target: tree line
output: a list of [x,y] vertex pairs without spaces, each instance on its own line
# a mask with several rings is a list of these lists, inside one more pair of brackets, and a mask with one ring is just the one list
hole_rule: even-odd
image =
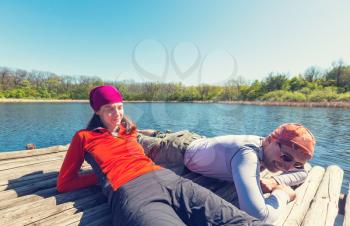
[[227,81],[222,85],[201,84],[194,86],[187,86],[181,83],[140,82],[128,81],[104,81],[100,78],[96,76],[61,76],[51,72],[35,71],[30,72],[19,69],[14,70],[4,67],[0,67],[0,98],[30,98],[53,99],[87,99],[89,91],[92,87],[105,84],[111,84],[116,86],[123,94],[125,100],[138,101],[227,101],[248,100],[277,101],[294,101],[298,102],[313,101],[350,101],[350,66],[343,63],[344,62],[340,60],[333,63],[331,68],[327,70],[323,70],[315,66],[308,67],[303,74],[292,76],[286,73],[270,73],[265,79],[248,82],[241,77]]

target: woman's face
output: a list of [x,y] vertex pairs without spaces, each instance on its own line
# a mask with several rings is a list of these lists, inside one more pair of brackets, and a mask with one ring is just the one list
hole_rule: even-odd
[[308,159],[306,157],[303,153],[302,150],[297,150],[299,149],[294,150],[290,147],[279,143],[277,141],[273,141],[264,147],[264,152],[263,163],[264,165],[269,171],[274,172],[280,171],[287,172],[293,169],[300,168],[302,168]]
[[115,103],[111,104],[106,104],[102,106],[101,107],[96,113],[100,118],[102,122],[107,129],[112,132],[116,130],[120,124],[123,117],[124,116],[123,103]]

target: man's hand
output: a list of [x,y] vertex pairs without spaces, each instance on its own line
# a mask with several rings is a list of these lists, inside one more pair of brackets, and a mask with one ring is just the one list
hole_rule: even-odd
[[273,178],[261,178],[260,181],[261,186],[263,193],[271,193],[278,185],[277,181]]
[[286,185],[282,184],[281,185],[277,185],[277,187],[275,189],[283,190],[289,197],[289,201],[291,202],[292,201],[296,198],[296,192],[290,187]]

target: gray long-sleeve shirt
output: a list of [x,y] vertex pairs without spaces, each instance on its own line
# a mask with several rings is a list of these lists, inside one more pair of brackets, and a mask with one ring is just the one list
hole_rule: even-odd
[[[268,198],[264,198],[260,184],[260,163],[263,157],[262,142],[262,137],[250,135],[229,135],[225,136],[220,136],[212,138],[205,138],[194,141],[188,147],[185,153],[184,160],[185,165],[192,171],[196,172],[209,177],[230,181],[234,181],[239,200],[240,208],[249,214],[259,219],[269,223],[275,222],[278,218],[283,208],[289,202],[289,197],[283,190],[274,190]],[[276,181],[281,184],[285,184],[291,186],[302,183],[308,174],[305,170],[300,170],[275,177]]]

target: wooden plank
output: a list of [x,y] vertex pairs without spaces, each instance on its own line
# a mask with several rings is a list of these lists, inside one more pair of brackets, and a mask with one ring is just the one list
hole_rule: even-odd
[[0,163],[1,165],[13,163],[21,163],[33,160],[47,159],[58,156],[64,157],[65,156],[67,152],[65,151],[61,152],[55,152],[42,155],[37,155],[20,158],[10,159],[4,159],[0,160]]
[[24,150],[9,152],[1,152],[0,155],[0,160],[16,159],[21,158],[33,156],[49,154],[49,153],[64,152],[68,150],[69,145],[68,144],[66,145],[61,145],[55,146],[39,149],[28,150]]
[[15,163],[5,164],[0,166],[0,174],[3,171],[16,169],[18,168],[22,168],[27,166],[31,166],[33,165],[52,162],[59,161],[63,162],[63,157],[54,157],[52,158],[48,158],[40,160],[34,160],[26,162],[20,163]]
[[283,212],[283,213],[279,219],[276,223],[276,225],[293,226],[297,226],[301,225],[304,218],[316,193],[324,174],[324,167],[316,166],[311,169],[304,183],[296,189],[297,198],[292,202],[288,204],[287,208]]
[[17,167],[18,168],[7,169],[0,171],[0,176],[2,177],[11,174],[15,174],[13,173],[19,174],[19,172],[23,172],[23,174],[30,173],[37,171],[39,169],[46,168],[44,167],[49,166],[52,168],[58,168],[62,165],[60,164],[64,161],[61,159],[55,159],[55,160],[48,162],[47,161],[43,162],[38,162],[30,165]]
[[47,173],[45,172],[59,171],[62,160],[57,160],[49,162],[41,163],[40,163],[28,166],[20,167],[19,168],[0,171],[0,178],[8,180],[15,179],[29,175],[30,175],[34,172]]
[[18,178],[14,178],[9,180],[8,179],[4,179],[0,180],[0,186],[4,187],[5,185],[6,187],[6,188],[1,190],[6,190],[11,185],[12,185],[16,186],[17,182],[19,185],[17,186],[20,186],[22,184],[26,185],[27,184],[32,180],[40,179],[40,178],[44,179],[53,175],[58,175],[58,173],[57,171],[53,171],[45,173],[44,173],[40,171],[34,171],[34,172]]
[[17,159],[11,159],[7,161],[0,161],[0,171],[8,169],[20,167],[28,165],[36,164],[38,163],[50,161],[54,160],[61,159],[63,160],[66,153],[64,152],[60,152],[58,153],[51,154],[36,156],[32,157],[28,157]]
[[58,193],[57,189],[54,187],[52,188],[44,189],[31,194],[20,197],[10,199],[2,200],[1,199],[0,206],[0,210],[5,209],[7,209],[13,207],[18,207],[25,204],[37,201],[38,200],[50,197],[51,196],[57,195]]
[[350,182],[349,185],[347,195],[345,207],[344,221],[343,226],[350,226]]
[[2,210],[0,210],[0,217],[5,218],[7,218],[7,213],[8,215],[9,216],[13,216],[17,217],[16,214],[17,214],[21,215],[23,210],[25,213],[28,209],[28,215],[31,210],[34,214],[35,212],[34,208],[37,207],[48,205],[53,205],[55,206],[64,203],[72,201],[94,194],[99,193],[100,189],[96,186],[92,186],[92,187],[87,188],[65,193],[61,193],[57,195],[46,198],[46,199],[23,205],[19,207],[15,207]]
[[52,188],[56,186],[56,177],[49,179],[35,183],[24,186],[14,189],[7,190],[2,192],[0,192],[0,200],[4,200],[18,197],[30,194],[42,189],[48,188]]
[[[13,169],[6,170],[2,171],[0,171],[0,178],[3,180],[9,180],[16,179],[30,175],[34,173],[38,173],[38,174],[42,173],[46,173],[54,171],[59,171],[60,168],[62,163],[62,160],[55,160],[48,162],[40,163],[32,165],[20,167]],[[84,163],[82,167],[85,167],[83,168],[90,166],[86,163]]]
[[238,197],[233,183],[226,183],[226,184],[217,190],[215,191],[215,195],[216,194],[227,201],[231,203],[237,207],[239,207]]
[[40,174],[32,175],[34,176],[30,178],[32,179],[19,180],[13,181],[9,184],[4,185],[0,185],[0,194],[1,192],[2,191],[7,191],[5,190],[15,189],[24,186],[32,184],[53,178],[56,178],[58,174],[58,172],[51,172],[53,173]]
[[42,219],[45,219],[53,215],[55,215],[69,209],[73,209],[74,212],[78,212],[86,205],[96,205],[106,201],[105,200],[104,196],[100,193],[96,193],[98,194],[93,194],[89,196],[76,200],[58,205],[50,207],[46,207],[46,209],[42,208],[38,209],[37,213],[33,214],[32,212],[30,215],[25,215],[15,219],[13,221],[14,224],[23,225],[27,225],[27,224],[35,222]]
[[97,202],[91,202],[86,204],[80,208],[79,209],[78,213],[76,208],[72,208],[51,216],[29,224],[26,225],[29,226],[38,225],[42,226],[63,225],[67,225],[75,223],[81,224],[82,221],[93,221],[92,217],[93,217],[97,218],[95,220],[106,215],[111,215],[110,208],[106,202],[102,199]]
[[341,187],[343,176],[343,170],[337,166],[333,165],[328,167],[321,182],[315,197],[314,201],[311,206],[305,217],[303,224],[305,226],[317,225],[318,226],[327,226],[333,225],[336,217],[338,213],[338,204]]
[[[32,172],[27,174],[18,176],[19,175],[12,175],[12,177],[5,179],[7,178],[2,178],[0,175],[1,180],[0,181],[0,186],[5,186],[14,185],[18,183],[28,183],[24,181],[31,181],[31,180],[36,178],[40,178],[44,179],[47,176],[54,174],[58,175],[58,172],[57,167],[54,167],[50,166],[47,168],[44,167],[40,169]],[[85,162],[81,168],[81,173],[86,173],[91,172],[91,166],[86,163]]]
[[220,181],[215,179],[206,177],[205,176],[201,176],[199,177],[198,177],[192,180],[195,183],[210,190],[214,189],[216,185],[214,185],[220,183]]
[[0,210],[0,222],[2,222],[2,225],[17,224],[22,225],[32,223],[48,217],[59,213],[68,209],[75,208],[77,211],[85,205],[92,202],[94,203],[102,199],[105,203],[105,198],[99,191],[98,187],[91,187],[91,188],[79,190],[77,191],[61,194],[41,200],[19,206],[14,207],[2,210]]

